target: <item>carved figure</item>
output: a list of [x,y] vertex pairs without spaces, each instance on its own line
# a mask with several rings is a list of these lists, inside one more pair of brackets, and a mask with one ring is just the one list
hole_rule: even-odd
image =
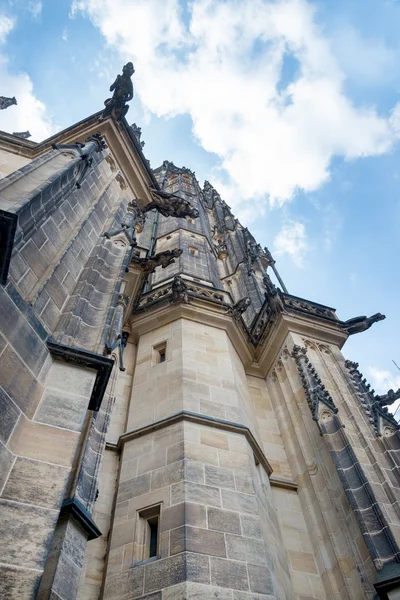
[[270,251],[267,247],[264,247],[263,251],[266,259],[268,262],[269,266],[271,266],[275,264],[275,260],[274,260]]
[[111,353],[114,349],[118,347],[119,357],[119,368],[121,371],[125,371],[123,363],[123,352],[126,345],[129,334],[126,332],[122,332],[123,320],[124,312],[129,303],[130,297],[122,294],[119,294],[117,302],[107,339],[106,346],[108,353]]
[[135,137],[139,143],[142,149],[144,147],[145,143],[144,141],[141,141],[141,136],[142,132],[141,127],[137,126],[136,122],[135,124],[134,122],[130,127]]
[[110,91],[114,92],[112,97],[104,101],[105,107],[101,116],[102,120],[103,119],[111,115],[115,120],[120,121],[125,116],[129,109],[129,107],[125,104],[132,99],[134,94],[131,78],[135,70],[132,61],[123,66],[122,75],[118,75],[114,82],[110,87]]
[[376,313],[370,317],[362,316],[356,317],[352,319],[342,322],[341,326],[348,335],[351,335],[365,331],[370,328],[373,324],[377,322],[385,319],[386,317],[380,313]]
[[381,407],[392,405],[396,400],[400,399],[400,387],[395,393],[393,389],[388,390],[386,394],[378,396],[375,397],[375,402]]
[[285,312],[284,305],[278,289],[273,283],[271,279],[267,273],[263,278],[263,282],[266,290],[265,295],[270,305],[272,314],[276,314],[280,312]]
[[189,301],[187,286],[185,282],[180,275],[176,275],[172,283],[172,302],[179,302],[188,303]]
[[17,101],[15,97],[10,98],[6,97],[0,96],[0,110],[3,110],[13,105],[17,105]]
[[174,194],[168,193],[164,191],[150,188],[153,197],[153,201],[146,206],[144,210],[147,211],[155,209],[166,217],[188,217],[197,218],[199,215],[199,211],[195,208],[186,200]]
[[150,275],[148,274],[153,273],[158,266],[165,268],[171,264],[175,262],[175,258],[179,257],[183,251],[182,249],[174,249],[158,253],[154,256],[145,258],[135,257],[132,259],[137,263],[138,263],[145,275]]
[[251,302],[250,298],[246,297],[239,299],[233,306],[228,309],[228,313],[233,315],[236,318],[240,318],[242,315],[247,309],[250,306]]
[[128,204],[126,213],[121,223],[119,228],[104,233],[104,235],[108,240],[122,233],[126,235],[129,243],[132,247],[136,246],[136,230],[142,231],[145,220],[145,216],[142,210],[134,200],[131,200]]

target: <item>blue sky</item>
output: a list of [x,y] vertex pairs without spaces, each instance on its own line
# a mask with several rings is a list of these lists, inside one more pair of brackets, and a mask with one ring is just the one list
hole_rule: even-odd
[[361,369],[380,393],[389,387],[400,387],[400,373],[392,363],[393,358],[400,366],[399,269],[400,241],[400,42],[400,0],[159,0],[0,0],[0,65],[1,95],[16,96],[19,104],[0,113],[0,128],[11,132],[30,129],[37,141],[101,109],[109,87],[124,63],[132,59],[136,69],[134,79],[135,97],[126,118],[142,127],[145,153],[155,168],[166,158],[194,170],[200,181],[210,180],[260,242],[272,250],[289,292],[335,307],[341,319],[382,311],[388,318],[364,333],[351,337],[344,347],[345,356],[359,362]]

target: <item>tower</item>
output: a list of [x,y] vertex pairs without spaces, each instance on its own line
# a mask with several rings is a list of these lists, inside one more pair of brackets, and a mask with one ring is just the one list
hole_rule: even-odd
[[0,597],[9,599],[106,600],[182,600],[218,598],[222,600],[276,600],[396,598],[400,595],[398,425],[387,409],[400,391],[376,397],[354,363],[346,361],[340,351],[348,336],[364,331],[383,315],[341,321],[332,308],[288,294],[269,251],[261,248],[208,181],[201,187],[193,171],[166,161],[153,172],[144,156],[138,132],[121,115],[96,114],[39,144],[2,132],[0,146],[6,175],[0,182],[1,275],[0,302],[1,451],[0,458]]

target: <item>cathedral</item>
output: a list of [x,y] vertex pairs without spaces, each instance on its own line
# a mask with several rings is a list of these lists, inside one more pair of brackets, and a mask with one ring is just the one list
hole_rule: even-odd
[[[140,128],[127,122],[127,103],[132,97],[133,64],[129,62],[113,84],[103,110],[36,144],[26,134],[0,132],[0,281],[0,600],[394,600],[400,598],[400,428],[387,407],[400,397],[400,390],[378,396],[341,350],[350,334],[368,336],[368,327],[385,317],[379,314],[342,321],[334,308],[288,294],[269,249],[261,247],[208,180],[202,186],[191,169],[167,161],[153,170],[143,153]],[[1,110],[9,110],[15,99],[2,98]]]

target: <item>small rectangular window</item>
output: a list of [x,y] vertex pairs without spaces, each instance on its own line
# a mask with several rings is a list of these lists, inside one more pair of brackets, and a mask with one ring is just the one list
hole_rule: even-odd
[[198,254],[198,248],[193,247],[189,247],[189,254],[193,256],[197,256]]
[[153,365],[164,363],[166,360],[166,348],[167,344],[168,343],[164,342],[153,347]]
[[138,511],[137,514],[137,522],[134,547],[135,561],[139,562],[153,558],[159,557],[159,538],[160,518],[161,504]]

